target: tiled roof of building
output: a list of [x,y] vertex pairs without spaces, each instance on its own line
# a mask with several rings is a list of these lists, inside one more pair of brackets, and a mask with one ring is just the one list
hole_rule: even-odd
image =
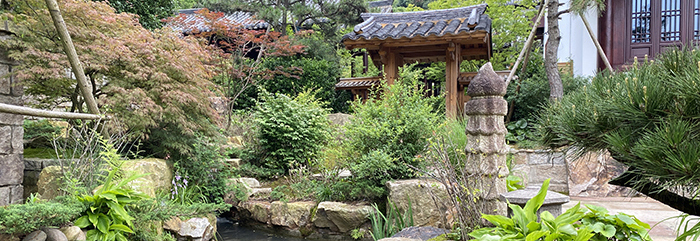
[[457,35],[464,32],[481,31],[491,32],[491,19],[484,13],[487,7],[486,3],[467,7],[439,10],[434,10],[414,12],[390,13],[364,13],[360,16],[366,21],[355,26],[352,32],[343,36],[343,40],[374,39],[378,39],[383,40],[389,38],[395,39],[434,36]]
[[[177,31],[188,32],[195,30],[205,32],[210,30],[203,20],[204,19],[195,12],[202,9],[198,8],[196,9],[189,9],[179,10],[179,14],[183,15],[184,13],[185,17],[183,22],[187,23],[187,27],[180,26],[174,25],[170,25],[173,29]],[[254,19],[254,15],[248,12],[236,11],[237,12],[228,13],[224,15],[224,19],[233,23],[239,24],[246,28],[251,29],[265,29],[268,27],[268,23],[262,20]]]

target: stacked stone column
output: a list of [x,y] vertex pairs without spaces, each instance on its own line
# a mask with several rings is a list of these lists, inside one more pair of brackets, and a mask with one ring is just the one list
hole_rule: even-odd
[[[22,185],[24,168],[23,155],[23,116],[0,112],[0,206],[23,202],[23,189]],[[23,93],[22,86],[17,85],[15,77],[11,75],[12,69],[16,64],[12,59],[8,58],[6,51],[0,49],[0,103],[16,105],[22,105],[22,95]],[[7,41],[13,34],[6,29],[0,29],[0,41]]]
[[482,207],[483,213],[490,214],[506,215],[506,204],[498,200],[499,194],[507,192],[506,179],[508,172],[506,164],[506,152],[505,135],[507,131],[504,124],[504,117],[507,112],[507,103],[503,97],[506,93],[506,85],[503,79],[496,74],[489,62],[482,67],[469,85],[467,92],[471,99],[466,103],[464,108],[468,121],[466,131],[468,143],[465,150],[467,154],[469,168],[475,179],[474,183],[480,186],[479,190],[477,204]]

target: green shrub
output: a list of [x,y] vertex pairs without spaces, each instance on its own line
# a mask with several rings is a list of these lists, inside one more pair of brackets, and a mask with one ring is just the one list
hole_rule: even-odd
[[25,204],[16,204],[3,207],[0,207],[0,233],[11,234],[25,234],[46,226],[60,226],[70,222],[81,215],[85,211],[87,207],[75,198],[70,196],[60,196],[51,201],[29,201]]
[[176,172],[189,176],[192,185],[199,187],[199,191],[201,195],[211,202],[218,203],[223,202],[223,198],[228,190],[226,180],[231,177],[232,173],[224,164],[224,158],[218,145],[222,140],[199,135],[194,135],[197,137],[191,140],[193,151],[185,155],[181,154],[174,156],[174,166]]
[[339,109],[333,109],[334,112],[339,112],[347,110],[347,101],[351,99],[343,98],[337,99],[337,97],[343,97],[337,94],[335,90],[335,85],[339,76],[340,68],[337,61],[335,62],[317,58],[297,57],[281,57],[277,58],[265,59],[265,66],[270,69],[282,67],[298,67],[302,73],[295,77],[291,76],[278,75],[271,79],[264,81],[262,85],[267,92],[278,94],[283,94],[289,96],[296,96],[310,89],[317,90],[314,96],[324,103],[324,107],[331,107],[335,106]]
[[[640,192],[679,210],[694,215],[700,214],[700,201],[685,197],[696,197],[700,192],[698,188],[685,188],[700,186],[700,161],[700,117],[700,86],[697,82],[700,78],[700,51],[685,49],[683,50],[669,50],[658,56],[654,62],[636,63],[625,72],[619,72],[614,74],[602,73],[596,76],[589,85],[579,91],[567,95],[558,103],[550,105],[541,115],[538,128],[543,145],[553,147],[569,145],[580,151],[608,150],[613,158],[629,167],[623,175],[612,181],[613,184],[631,187]],[[674,194],[672,190],[686,190],[680,195]]]
[[316,159],[318,153],[330,139],[330,123],[326,116],[328,111],[322,107],[320,103],[311,92],[303,92],[293,99],[283,94],[266,94],[258,105],[255,117],[258,132],[257,134],[260,151],[252,163],[258,166],[274,169],[281,169],[286,173],[294,166],[308,166],[309,162]]
[[[356,170],[352,173],[358,177],[367,177],[377,181],[380,178],[395,179],[415,178],[416,174],[409,166],[420,167],[420,162],[414,157],[423,152],[428,144],[427,140],[436,126],[438,118],[431,105],[431,98],[425,98],[421,88],[414,82],[408,81],[398,81],[394,85],[381,87],[381,96],[373,96],[365,102],[358,101],[353,103],[354,117],[345,127],[346,144],[351,156],[349,163],[350,168]],[[372,170],[369,166],[382,167],[377,170]],[[379,173],[387,174],[383,177],[373,176]],[[383,187],[384,183],[377,182],[376,184]],[[370,160],[373,158],[381,158],[376,160]],[[364,174],[363,171],[370,171]]]
[[24,133],[23,138],[25,143],[25,148],[52,148],[53,146],[52,141],[61,134],[62,127],[54,125],[48,120],[39,120],[33,121],[29,120],[25,120],[23,125]]

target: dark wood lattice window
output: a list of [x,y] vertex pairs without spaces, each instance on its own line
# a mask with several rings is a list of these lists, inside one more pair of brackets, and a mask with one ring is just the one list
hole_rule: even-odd
[[700,0],[626,0],[627,24],[627,40],[628,46],[625,54],[627,61],[631,60],[635,57],[643,57],[647,55],[651,57],[668,49],[675,48],[682,45],[689,45],[696,41],[700,41]]
[[660,39],[662,42],[681,41],[681,0],[660,0],[661,10],[660,33]]
[[631,43],[643,43],[651,41],[650,33],[651,25],[651,7],[650,0],[632,0],[631,24],[632,28],[631,33]]
[[693,15],[692,19],[693,25],[693,40],[700,40],[700,0],[694,0]]

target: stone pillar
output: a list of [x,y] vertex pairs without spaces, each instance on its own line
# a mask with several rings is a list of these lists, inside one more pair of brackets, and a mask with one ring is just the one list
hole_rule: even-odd
[[506,162],[506,152],[505,135],[507,131],[504,124],[504,117],[507,112],[507,103],[503,97],[506,93],[506,83],[492,68],[491,63],[487,63],[482,67],[469,85],[467,93],[472,98],[463,106],[468,120],[466,129],[467,139],[466,153],[472,173],[478,178],[482,178],[478,182],[482,183],[481,193],[478,201],[484,213],[491,214],[506,215],[506,204],[498,200],[500,194],[507,192],[506,179],[508,173]]
[[[0,112],[0,206],[23,202],[23,189],[22,185],[24,168],[23,155],[23,116]],[[0,49],[0,103],[19,105],[23,104],[22,97],[23,91],[22,86],[17,85],[15,77],[11,75],[13,66],[16,66],[16,62],[8,58],[6,51]],[[5,28],[0,30],[0,41],[6,41],[14,35]]]

